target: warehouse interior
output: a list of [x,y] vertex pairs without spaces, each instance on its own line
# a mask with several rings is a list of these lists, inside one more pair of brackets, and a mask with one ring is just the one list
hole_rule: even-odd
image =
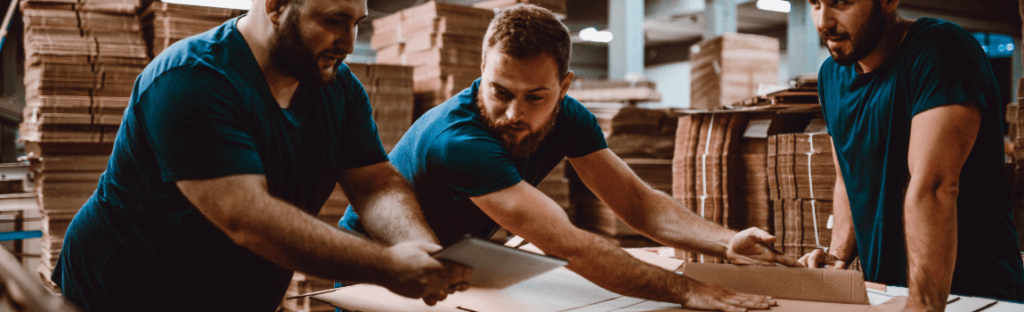
[[[359,23],[353,50],[344,61],[365,90],[384,152],[392,152],[420,117],[459,94],[480,77],[481,44],[488,22],[501,10],[524,4],[540,6],[555,14],[568,29],[573,43],[569,68],[575,76],[567,95],[581,103],[598,123],[609,148],[647,186],[669,196],[702,219],[736,232],[755,227],[778,238],[769,248],[794,259],[831,246],[836,169],[831,141],[819,98],[818,71],[831,54],[814,23],[812,3],[797,0],[366,0],[368,16]],[[10,255],[0,254],[0,305],[1,311],[73,311],[72,304],[62,299],[60,286],[51,280],[71,221],[97,190],[111,157],[140,73],[157,57],[185,40],[247,13],[253,0],[0,0],[7,16],[0,38],[0,243]],[[1024,254],[1024,114],[1018,103],[1024,98],[1023,0],[899,0],[898,12],[905,19],[935,18],[954,23],[971,34],[984,51],[999,89],[1005,169],[1021,258]],[[612,294],[575,275],[572,283],[535,279],[524,287],[579,285],[581,293],[555,291],[545,297],[516,287],[452,297],[430,310],[421,301],[402,298],[381,288],[337,292],[335,280],[296,271],[277,311],[481,311],[520,310],[587,311],[668,311],[650,301]],[[684,263],[730,264],[730,260],[665,245],[637,230],[592,191],[566,158],[533,186],[560,206],[573,225],[614,243],[639,259],[673,270]],[[859,305],[846,308],[857,312],[909,294],[908,288],[865,281],[861,261],[850,261],[857,292],[853,299],[813,299],[809,287],[781,299]],[[1021,311],[1024,303],[952,294],[948,311]],[[337,184],[314,218],[336,228],[352,203],[341,185]],[[517,248],[530,244],[503,227],[488,239]],[[781,311],[830,310],[833,306],[800,306]],[[544,297],[529,303],[516,295]],[[22,287],[20,297],[9,287]]]

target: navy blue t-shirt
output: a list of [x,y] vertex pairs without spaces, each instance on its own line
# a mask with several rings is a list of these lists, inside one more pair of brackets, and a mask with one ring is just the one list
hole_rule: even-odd
[[69,299],[89,311],[186,310],[274,311],[282,299],[293,273],[233,243],[185,198],[174,181],[213,178],[243,174],[264,174],[270,194],[316,216],[336,185],[340,170],[387,162],[387,157],[379,140],[366,93],[346,65],[339,66],[335,82],[321,88],[300,84],[289,109],[279,108],[248,45],[236,26],[237,18],[204,33],[176,43],[155,58],[138,77],[106,170],[95,193],[70,224],[53,278]]
[[854,66],[840,66],[830,58],[823,65],[819,74],[820,97],[829,132],[833,139],[851,207],[858,252],[867,280],[895,286],[907,286],[907,257],[903,219],[905,192],[909,182],[908,153],[912,118],[922,112],[940,106],[969,102],[981,109],[982,121],[975,145],[961,170],[957,203],[957,256],[952,285],[952,293],[1024,301],[1024,273],[1012,216],[1011,196],[1004,169],[1001,101],[997,82],[984,52],[974,37],[953,23],[923,17],[912,25],[901,45],[880,68],[865,74],[858,74]]
[[[563,99],[554,127],[529,159],[513,159],[500,143],[487,129],[476,102],[480,79],[474,84],[441,105],[429,111],[416,121],[390,154],[390,158],[399,171],[412,183],[426,220],[444,247],[453,244],[468,234],[481,238],[488,238],[500,227],[471,201],[471,197],[481,196],[507,188],[524,181],[536,187],[564,157],[577,158],[607,148],[607,144],[595,117],[577,101],[567,96]],[[366,233],[350,205],[338,225],[343,228]]]

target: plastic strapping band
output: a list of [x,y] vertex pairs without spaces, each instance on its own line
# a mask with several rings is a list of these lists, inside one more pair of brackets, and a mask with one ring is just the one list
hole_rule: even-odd
[[816,202],[813,185],[812,164],[812,157],[815,151],[813,141],[814,133],[808,135],[808,139],[810,146],[810,151],[807,153],[808,157],[807,163],[808,165],[808,175],[809,193],[809,197],[811,197],[813,227],[815,236],[816,245],[821,248],[820,238],[816,213]]
[[[708,183],[707,174],[707,157],[709,154],[711,142],[712,135],[714,128],[714,124],[715,114],[711,114],[711,118],[709,124],[709,128],[706,140],[704,152],[702,156],[702,168],[703,194],[700,198],[700,216],[706,220],[705,206],[706,200],[708,196],[707,189],[707,181]],[[704,256],[702,253],[700,256],[700,262],[704,262]]]

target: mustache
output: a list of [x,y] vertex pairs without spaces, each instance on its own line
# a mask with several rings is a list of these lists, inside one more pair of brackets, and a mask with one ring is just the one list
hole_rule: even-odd
[[834,28],[829,28],[831,29],[818,30],[819,35],[822,40],[837,39],[844,39],[850,37],[849,33],[845,32],[841,32]]

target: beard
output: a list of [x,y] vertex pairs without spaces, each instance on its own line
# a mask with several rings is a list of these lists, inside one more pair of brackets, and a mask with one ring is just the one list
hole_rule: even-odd
[[886,28],[884,16],[882,13],[880,1],[875,1],[871,12],[866,22],[861,25],[852,36],[847,32],[840,32],[835,28],[824,30],[826,31],[819,30],[819,36],[822,38],[841,38],[850,40],[850,51],[845,53],[834,50],[826,44],[829,50],[831,56],[836,63],[842,66],[849,66],[863,59],[877,47]]
[[[284,72],[298,80],[303,84],[310,84],[316,86],[324,86],[333,82],[336,78],[336,71],[343,59],[339,59],[329,68],[321,69],[319,65],[320,56],[310,48],[299,27],[300,23],[298,19],[299,14],[297,10],[287,16],[277,31],[271,36],[269,46],[269,54],[272,62]],[[344,53],[334,53],[339,55]]]
[[557,104],[540,130],[529,132],[523,139],[519,140],[515,134],[517,129],[529,129],[529,125],[522,123],[514,123],[507,121],[498,121],[493,117],[488,115],[486,107],[484,105],[482,93],[478,93],[477,102],[477,106],[488,130],[499,142],[510,155],[514,159],[526,159],[533,155],[553,128],[556,122],[556,117],[560,110],[560,105]]

